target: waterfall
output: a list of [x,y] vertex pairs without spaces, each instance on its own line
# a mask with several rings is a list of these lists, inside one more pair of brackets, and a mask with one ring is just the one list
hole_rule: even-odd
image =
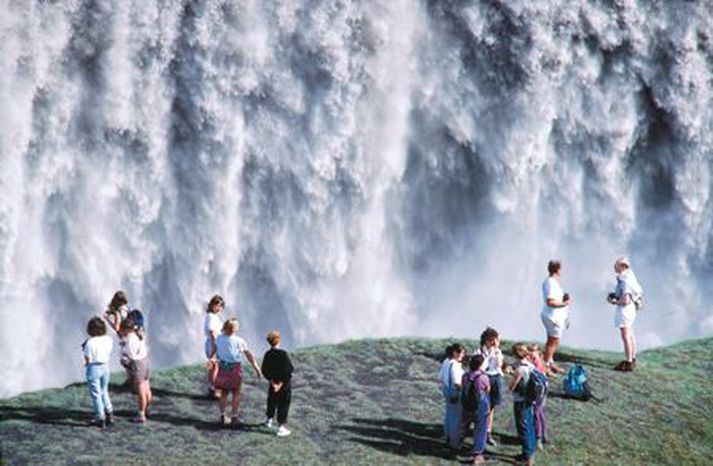
[[618,350],[621,345],[604,295],[614,287],[613,262],[626,253],[645,289],[647,306],[635,324],[640,345],[648,347],[713,333],[713,204],[710,197],[713,148],[713,5],[709,2],[576,1],[324,0],[93,0],[41,1],[7,0],[0,21],[0,345],[0,396],[82,379],[81,345],[87,318],[104,310],[113,292],[121,288],[147,315],[152,362],[159,367],[202,360],[202,321],[207,300],[216,292],[226,297],[226,315],[237,316],[252,348],[261,353],[264,333],[279,328],[288,347],[360,337],[403,335],[478,336],[486,324],[495,326],[506,339],[542,340],[540,287],[550,257],[563,260],[563,286],[573,297],[572,324],[562,343]]

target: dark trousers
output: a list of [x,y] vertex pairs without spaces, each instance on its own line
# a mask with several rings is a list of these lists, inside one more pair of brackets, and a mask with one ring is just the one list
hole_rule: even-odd
[[530,402],[514,402],[514,414],[516,426],[519,438],[522,443],[522,455],[524,459],[528,459],[534,456],[536,444],[533,406]]
[[282,386],[279,392],[274,392],[272,384],[269,384],[266,416],[273,419],[277,410],[277,420],[278,424],[285,424],[287,421],[291,399],[291,386],[289,381]]

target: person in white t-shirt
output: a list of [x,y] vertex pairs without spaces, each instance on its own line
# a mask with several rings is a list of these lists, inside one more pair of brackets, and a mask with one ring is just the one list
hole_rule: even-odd
[[618,364],[614,369],[620,371],[633,371],[636,367],[637,349],[633,326],[637,313],[635,299],[643,294],[642,288],[637,278],[632,269],[628,258],[623,256],[616,260],[614,267],[617,277],[617,283],[615,291],[607,297],[608,302],[616,306],[614,322],[615,326],[620,329],[626,359]]
[[116,291],[107,307],[107,309],[104,314],[104,318],[111,326],[114,331],[118,333],[120,329],[121,322],[126,318],[129,312],[128,300],[125,292],[121,290]]
[[541,319],[546,330],[547,335],[547,339],[544,357],[544,361],[549,370],[555,373],[561,372],[554,362],[554,355],[559,345],[562,334],[567,325],[569,307],[571,300],[568,294],[563,292],[560,282],[561,271],[562,267],[560,261],[556,260],[551,260],[548,264],[548,269],[549,277],[543,282],[542,291],[544,304],[541,313]]
[[[261,371],[253,354],[248,348],[247,342],[237,335],[239,328],[239,321],[235,318],[229,318],[223,325],[221,334],[216,339],[216,353],[219,363],[219,370],[215,381],[216,387],[221,390],[219,405],[221,413],[221,421],[222,425],[237,424],[241,422],[239,416],[240,393],[243,375],[242,365],[244,356],[255,371],[258,378],[261,378]],[[232,392],[231,415],[227,414],[227,402],[228,392]]]
[[113,423],[113,406],[109,396],[108,389],[110,375],[109,360],[113,345],[113,339],[106,334],[106,325],[101,317],[93,317],[88,321],[87,328],[88,339],[82,344],[85,366],[85,374],[94,413],[94,424],[102,428],[107,424]]
[[219,398],[220,394],[216,393],[215,382],[218,372],[218,361],[216,355],[216,339],[220,333],[223,325],[223,320],[221,315],[225,307],[225,303],[222,296],[216,294],[210,300],[206,310],[206,314],[203,327],[205,336],[204,351],[208,360],[207,365],[209,389],[209,397],[214,397]]

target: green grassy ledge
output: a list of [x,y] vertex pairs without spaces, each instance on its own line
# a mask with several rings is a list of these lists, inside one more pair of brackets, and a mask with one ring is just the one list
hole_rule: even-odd
[[[134,396],[120,388],[124,374],[113,374],[111,392],[118,418],[116,424],[105,431],[86,426],[91,417],[86,385],[79,383],[60,389],[43,390],[0,401],[0,464],[280,464],[457,464],[441,441],[442,403],[436,380],[441,356],[450,339],[398,338],[348,341],[337,345],[320,345],[291,352],[296,368],[290,426],[294,435],[280,440],[262,428],[266,385],[247,370],[243,394],[243,429],[221,429],[216,402],[204,398],[204,368],[201,364],[157,371],[152,378],[155,401],[148,425],[133,425],[128,420],[134,409]],[[559,362],[566,367],[575,360],[586,365],[600,403],[580,402],[557,397],[561,389],[561,377],[552,382],[553,395],[548,401],[552,443],[535,457],[538,464],[559,465],[702,465],[713,463],[713,337],[642,352],[637,373],[621,373],[610,370],[620,359],[620,353],[561,348]],[[503,441],[487,464],[511,464],[519,451],[514,434],[511,399],[496,414],[496,431]],[[461,340],[472,348],[475,341]]]

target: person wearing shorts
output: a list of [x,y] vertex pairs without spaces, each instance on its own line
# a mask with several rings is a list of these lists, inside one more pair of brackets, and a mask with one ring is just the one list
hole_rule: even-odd
[[[248,348],[247,342],[237,335],[239,324],[237,319],[231,318],[224,322],[221,335],[216,338],[216,353],[218,361],[218,371],[215,381],[215,387],[220,390],[219,406],[221,413],[220,421],[222,425],[238,424],[241,422],[239,418],[240,391],[243,377],[243,357],[248,360],[259,378],[261,377],[260,369],[254,356]],[[232,392],[231,415],[227,411],[227,402],[228,392]]]
[[608,301],[615,306],[614,326],[619,328],[623,344],[626,359],[621,362],[613,369],[626,372],[633,371],[636,367],[637,349],[633,326],[637,313],[637,309],[635,303],[635,298],[642,295],[642,289],[627,257],[620,257],[615,261],[614,268],[617,275],[617,282],[615,291],[608,297]]
[[547,334],[547,339],[544,357],[544,361],[549,370],[555,373],[561,372],[559,368],[554,362],[554,356],[556,351],[559,346],[562,335],[567,325],[568,317],[568,312],[571,301],[568,295],[563,292],[560,282],[561,270],[562,269],[561,262],[557,260],[550,260],[547,267],[549,275],[547,279],[543,282],[542,291],[544,304],[541,313],[541,319]]
[[150,385],[150,369],[147,346],[145,336],[143,332],[138,332],[131,318],[129,317],[121,323],[119,334],[120,335],[121,361],[122,366],[126,369],[127,381],[137,394],[137,403],[138,407],[136,416],[131,421],[141,423],[146,423],[148,410],[152,402],[152,393]]

